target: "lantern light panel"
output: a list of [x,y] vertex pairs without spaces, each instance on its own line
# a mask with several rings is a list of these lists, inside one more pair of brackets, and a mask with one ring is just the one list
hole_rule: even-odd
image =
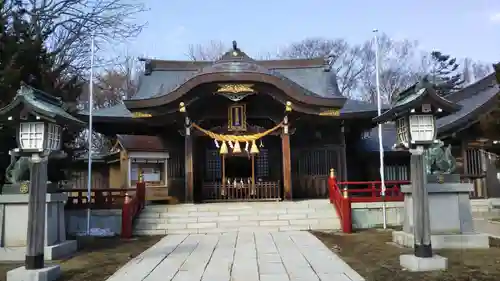
[[415,115],[410,115],[409,118],[410,138],[412,142],[432,142],[435,137],[435,117],[430,114],[417,114]]
[[22,150],[36,150],[41,151],[46,150],[59,150],[61,146],[61,127],[57,124],[41,122],[21,122],[19,128],[19,145]]
[[43,149],[44,133],[44,122],[26,122],[24,123],[20,123],[19,137],[21,149]]
[[403,117],[396,120],[396,121],[397,143],[406,145],[407,146],[409,142],[408,135],[408,125],[406,121],[406,117]]

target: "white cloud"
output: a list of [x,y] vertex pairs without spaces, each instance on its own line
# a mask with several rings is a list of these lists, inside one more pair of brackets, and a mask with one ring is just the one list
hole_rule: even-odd
[[500,23],[500,12],[495,12],[497,13],[493,13],[490,17],[490,21],[494,23]]

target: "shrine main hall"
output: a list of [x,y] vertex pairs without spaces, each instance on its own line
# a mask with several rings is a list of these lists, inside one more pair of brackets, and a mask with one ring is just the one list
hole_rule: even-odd
[[[102,158],[111,188],[131,187],[141,177],[155,193],[174,196],[183,202],[282,200],[327,197],[327,178],[332,168],[339,180],[375,180],[378,176],[378,140],[372,120],[377,114],[377,105],[343,97],[339,90],[335,73],[325,58],[279,60],[253,60],[234,43],[232,48],[216,61],[176,61],[144,59],[145,68],[136,94],[118,105],[94,111],[93,124],[95,130],[115,140],[115,145],[110,153]],[[459,112],[438,120],[438,137],[453,142],[459,132],[467,132],[482,113],[492,108],[499,90],[494,75],[489,76],[446,98],[461,105]],[[409,180],[408,154],[391,151],[396,138],[393,125],[383,129],[387,180]],[[80,112],[79,118],[88,122],[88,113]]]

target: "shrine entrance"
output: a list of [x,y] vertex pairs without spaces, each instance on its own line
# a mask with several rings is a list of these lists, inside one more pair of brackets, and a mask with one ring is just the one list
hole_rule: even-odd
[[252,180],[252,170],[254,170],[254,158],[250,155],[241,154],[237,155],[232,155],[228,157],[225,157],[224,166],[225,171],[225,175],[229,182],[231,182],[231,179],[235,179],[237,181],[241,181]]
[[[196,160],[204,164],[198,166],[197,179],[197,186],[200,190],[200,196],[199,201],[204,202],[252,201],[271,201],[282,199],[281,189],[282,191],[281,182],[282,175],[281,162],[281,151],[277,136],[269,136],[252,145],[250,141],[247,146],[246,142],[241,143],[229,141],[214,145],[214,141],[205,137],[201,137],[199,142],[197,142],[199,154]],[[272,165],[273,169],[269,169]]]

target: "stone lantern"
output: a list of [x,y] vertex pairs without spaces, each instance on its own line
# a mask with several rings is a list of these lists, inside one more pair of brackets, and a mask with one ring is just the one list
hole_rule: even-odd
[[[429,83],[427,79],[423,80],[399,94],[392,97],[390,109],[372,120],[377,123],[395,122],[397,136],[395,148],[407,150],[411,153],[411,185],[407,188],[410,189],[412,206],[408,208],[405,196],[405,213],[414,215],[409,219],[413,221],[412,228],[414,255],[402,255],[400,261],[402,266],[411,270],[418,271],[441,269],[447,267],[447,262],[445,258],[432,254],[428,191],[426,187],[427,177],[424,152],[432,145],[440,141],[436,139],[437,133],[436,119],[457,112],[462,107],[438,95],[433,84]],[[437,216],[442,214],[434,214]]]
[[[50,259],[55,259],[54,252],[70,254],[76,250],[76,241],[65,241],[64,222],[55,223],[52,215],[46,216],[46,209],[50,209],[47,214],[52,213],[52,206],[56,206],[56,213],[62,212],[64,221],[64,203],[67,199],[66,194],[53,194],[47,195],[47,163],[49,157],[65,157],[61,151],[62,143],[62,134],[65,126],[82,126],[86,124],[67,112],[67,107],[60,99],[28,86],[23,85],[11,103],[0,109],[0,124],[4,127],[15,128],[18,147],[10,151],[13,160],[19,158],[10,165],[6,172],[7,185],[10,189],[8,194],[0,195],[4,210],[8,211],[10,203],[27,207],[27,218],[19,214],[25,212],[18,212],[18,218],[7,217],[1,221],[6,224],[1,226],[5,230],[5,236],[26,235],[22,233],[10,233],[10,229],[8,219],[15,219],[18,224],[26,222],[27,229],[26,247],[18,247],[24,249],[25,255],[25,266],[8,272],[6,280],[55,280],[59,275],[59,266],[44,267],[45,253],[49,245]],[[19,255],[20,249],[8,253],[13,257]],[[46,228],[46,217],[49,223]],[[57,241],[53,243],[54,235]]]

